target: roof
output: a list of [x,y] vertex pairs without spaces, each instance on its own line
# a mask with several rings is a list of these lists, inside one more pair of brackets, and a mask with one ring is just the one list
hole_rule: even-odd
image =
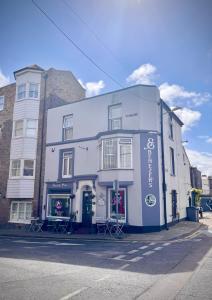
[[171,113],[171,115],[180,126],[183,126],[184,124],[178,117],[171,109],[165,102],[161,99],[163,106],[166,110],[167,112]]
[[31,64],[33,65],[30,65],[21,69],[18,70],[14,72],[14,76],[16,79],[16,74],[23,71],[27,70],[31,70],[44,71],[44,69],[40,67],[40,66],[36,64]]

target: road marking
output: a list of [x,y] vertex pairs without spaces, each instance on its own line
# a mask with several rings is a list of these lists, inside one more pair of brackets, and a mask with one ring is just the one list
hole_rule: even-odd
[[123,270],[127,268],[127,267],[131,265],[128,264],[126,264],[122,266],[118,269],[121,270]]
[[86,244],[74,243],[68,243],[53,241],[46,242],[42,241],[39,242],[35,241],[31,241],[19,240],[15,240],[17,241],[12,241],[16,243],[29,244],[37,244],[48,245],[63,246],[81,246]]
[[104,281],[104,280],[109,278],[110,276],[111,275],[107,275],[103,277],[94,281],[99,282]]
[[139,251],[140,250],[132,250],[127,253],[129,254],[133,254]]
[[137,262],[142,259],[144,258],[140,256],[138,256],[134,258],[128,261],[132,262]]
[[138,249],[142,249],[141,250],[148,248],[148,246],[143,246]]
[[154,242],[152,242],[148,245],[152,245],[150,246],[157,244]]
[[142,254],[146,256],[149,255],[150,255],[154,253],[154,251],[148,251]]
[[138,243],[138,241],[132,241],[132,243]]
[[124,258],[125,257],[127,256],[125,255],[120,255],[118,256],[113,258],[113,259],[118,260],[120,260]]
[[167,246],[171,244],[169,243],[166,243],[162,244],[162,246]]
[[154,250],[158,251],[164,248],[162,247],[157,247],[152,250]]
[[77,295],[81,293],[83,291],[87,289],[88,289],[88,287],[84,287],[80,289],[75,291],[76,292],[73,292],[59,299],[62,300],[68,300],[72,298],[72,297]]

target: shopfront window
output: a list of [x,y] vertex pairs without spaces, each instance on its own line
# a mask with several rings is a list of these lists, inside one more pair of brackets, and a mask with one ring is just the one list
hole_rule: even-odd
[[111,189],[110,192],[110,218],[115,218],[117,214],[119,216],[117,217],[125,221],[126,221],[126,189],[119,189],[118,192],[118,197],[116,197],[116,195],[115,191]]
[[48,217],[60,217],[69,218],[70,216],[71,210],[70,201],[70,195],[48,195]]

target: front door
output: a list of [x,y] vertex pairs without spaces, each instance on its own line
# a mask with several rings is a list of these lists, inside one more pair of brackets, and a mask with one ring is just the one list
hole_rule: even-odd
[[177,195],[176,190],[172,190],[172,215],[173,219],[176,219],[177,213]]
[[90,191],[84,191],[83,194],[83,201],[82,218],[82,225],[86,227],[91,227],[92,223],[92,197],[91,199],[92,192]]

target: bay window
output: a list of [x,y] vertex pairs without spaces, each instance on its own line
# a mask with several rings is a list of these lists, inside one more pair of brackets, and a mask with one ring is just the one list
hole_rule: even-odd
[[30,83],[29,86],[29,98],[38,98],[38,84],[34,83]]
[[11,176],[14,177],[19,177],[21,174],[21,160],[12,160],[11,163]]
[[101,169],[118,169],[116,168],[125,169],[131,169],[132,167],[132,139],[130,138],[109,138],[111,139],[106,139],[102,140],[102,143],[100,147],[101,155]]
[[10,222],[25,223],[29,223],[30,221],[31,216],[32,212],[32,203],[30,202],[14,201],[11,203],[10,214]]
[[22,84],[18,86],[17,89],[17,100],[24,99],[26,96],[26,84]]
[[37,121],[32,119],[31,120],[27,120],[26,123],[26,136],[29,137],[36,137],[37,123]]
[[24,128],[24,120],[17,120],[19,121],[15,121],[14,132],[14,136],[17,137],[21,137],[23,136]]
[[33,176],[34,174],[34,160],[24,160],[23,175],[24,176]]

